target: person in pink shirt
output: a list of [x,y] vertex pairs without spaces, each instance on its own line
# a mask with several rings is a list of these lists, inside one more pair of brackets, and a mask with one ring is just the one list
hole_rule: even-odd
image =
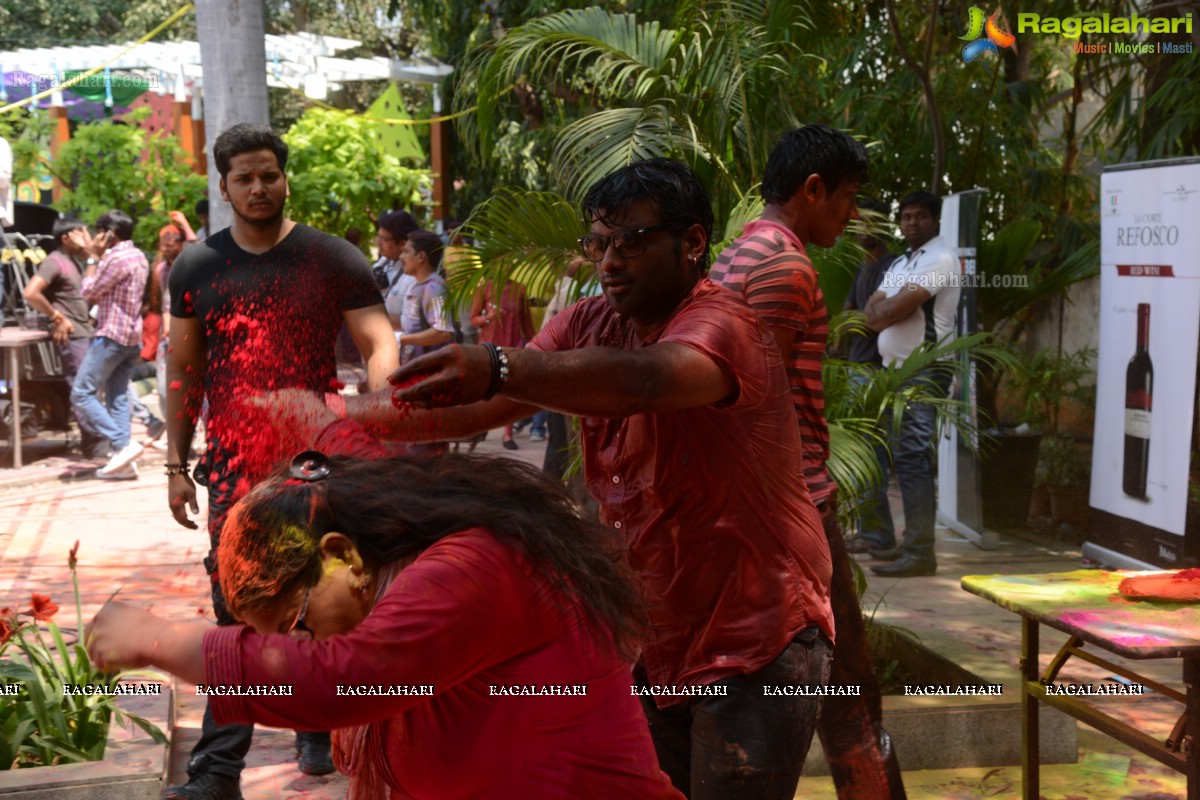
[[[683,799],[659,767],[629,668],[641,635],[641,605],[614,535],[580,516],[562,486],[520,462],[463,455],[432,459],[391,456],[359,426],[326,413],[307,417],[320,451],[373,457],[328,456],[310,450],[253,490],[230,511],[219,550],[218,573],[229,609],[248,625],[217,627],[195,622],[173,623],[131,606],[110,602],[96,617],[85,636],[93,661],[104,669],[154,665],[204,687],[217,724],[254,723],[311,730],[334,728],[334,760],[351,778],[350,800],[385,798],[510,798]],[[257,687],[257,695],[231,694],[224,687]]]
[[[479,343],[488,343],[502,347],[523,348],[534,338],[535,333],[526,288],[522,283],[509,282],[502,286],[491,280],[476,293],[471,313],[471,322],[480,330]],[[513,438],[513,424],[504,425],[502,444],[505,449],[515,450],[518,446]]]
[[81,286],[81,294],[88,302],[97,306],[97,322],[92,343],[77,373],[71,392],[71,403],[83,425],[93,433],[108,441],[112,454],[107,463],[95,472],[98,478],[112,480],[136,478],[134,462],[143,450],[142,444],[131,440],[130,415],[127,387],[141,348],[141,305],[149,270],[147,260],[132,240],[134,223],[130,216],[118,210],[112,210],[100,216],[95,225],[96,235],[85,247],[89,255]]

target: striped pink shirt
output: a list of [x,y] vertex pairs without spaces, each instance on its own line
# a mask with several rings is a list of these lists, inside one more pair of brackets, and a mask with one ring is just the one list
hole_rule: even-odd
[[828,313],[815,271],[803,245],[794,232],[785,226],[770,220],[755,220],[746,225],[741,236],[722,252],[710,271],[709,278],[743,296],[768,326],[791,328],[795,333],[790,353],[783,354],[803,443],[804,478],[813,501],[818,506],[834,494],[836,487],[825,467],[829,454],[829,435],[824,413],[825,406],[822,377],[822,362],[828,336]]
[[94,275],[83,279],[81,292],[88,301],[99,306],[95,337],[104,337],[126,346],[141,346],[141,308],[145,286],[149,273],[149,265],[143,253],[129,240],[116,245],[104,254]]

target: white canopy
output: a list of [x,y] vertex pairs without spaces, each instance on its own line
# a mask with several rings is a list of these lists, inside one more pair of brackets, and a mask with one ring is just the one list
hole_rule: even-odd
[[[307,33],[265,36],[268,86],[303,90],[306,78],[320,76],[331,85],[350,81],[382,79],[435,83],[453,72],[453,67],[432,59],[403,60],[380,57],[364,58],[337,58],[334,54],[362,45],[356,40]],[[160,93],[171,92],[179,102],[201,92],[203,81],[199,43],[192,41],[145,42],[116,59],[108,68],[117,73],[137,72],[143,78],[157,76]],[[61,76],[68,70],[90,70],[116,57],[133,43],[121,45],[78,46],[0,51],[0,72],[9,73],[18,71],[39,76]]]

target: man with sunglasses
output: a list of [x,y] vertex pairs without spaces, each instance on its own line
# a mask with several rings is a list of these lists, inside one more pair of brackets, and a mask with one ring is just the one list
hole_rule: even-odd
[[[399,439],[462,438],[527,416],[539,407],[581,416],[586,484],[601,506],[601,519],[626,545],[647,601],[648,631],[632,690],[642,701],[661,766],[677,787],[692,799],[792,798],[813,732],[821,693],[828,680],[833,625],[828,595],[831,562],[818,515],[805,490],[791,479],[801,471],[801,445],[782,360],[769,331],[742,299],[704,277],[713,217],[707,195],[695,174],[682,163],[656,158],[620,169],[593,185],[582,205],[592,231],[579,239],[584,257],[594,262],[605,297],[584,299],[557,315],[524,350],[452,346],[414,361],[394,374],[395,397],[326,398],[332,407]],[[277,413],[295,415],[315,399],[294,391],[276,397]]]
[[880,691],[873,668],[851,566],[837,518],[836,487],[824,464],[829,457],[829,435],[824,414],[822,364],[828,336],[828,313],[816,273],[805,249],[811,244],[831,248],[856,214],[856,193],[869,174],[866,148],[844,133],[815,123],[789,132],[780,139],[769,158],[761,186],[765,207],[759,219],[746,224],[741,235],[720,254],[709,277],[745,297],[770,329],[785,359],[798,428],[803,442],[803,479],[821,517],[834,565],[831,596],[838,637],[831,684],[862,687],[860,694],[827,696],[818,725],[818,733],[840,797],[849,800],[888,800],[905,797],[897,758],[881,722],[882,715]]

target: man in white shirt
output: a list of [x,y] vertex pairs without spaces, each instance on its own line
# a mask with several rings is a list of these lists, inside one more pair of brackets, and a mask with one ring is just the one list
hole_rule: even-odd
[[[919,191],[906,195],[900,203],[900,227],[909,249],[891,265],[878,291],[871,297],[864,311],[869,329],[879,332],[878,347],[884,366],[900,365],[924,342],[936,343],[952,340],[960,293],[960,266],[958,258],[939,235],[941,199],[931,193]],[[895,548],[869,551],[873,557],[893,563],[871,567],[876,574],[893,577],[932,575],[936,572],[935,539],[935,489],[930,451],[936,415],[933,405],[915,402],[905,410],[899,435],[892,437],[893,460],[902,496],[906,529],[903,542]],[[947,393],[951,377],[948,370],[933,369],[915,379],[933,384],[934,392]],[[887,464],[882,464],[885,477],[875,497],[875,513],[881,517],[890,517],[886,491]]]
[[13,171],[13,153],[11,147],[5,138],[0,137],[0,225],[7,229],[14,224],[14,189],[12,185]]

